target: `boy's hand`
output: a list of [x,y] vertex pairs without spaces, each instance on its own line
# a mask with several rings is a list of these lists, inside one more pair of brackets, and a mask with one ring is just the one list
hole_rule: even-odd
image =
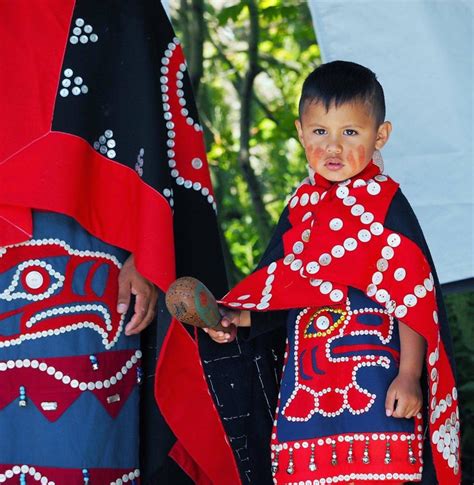
[[131,254],[124,263],[118,277],[118,296],[117,309],[118,313],[123,314],[127,312],[129,307],[132,293],[135,297],[134,313],[131,319],[127,324],[125,328],[125,334],[128,335],[138,334],[150,324],[155,315],[155,309],[158,296],[158,291],[155,285],[142,276],[135,268],[134,258]]
[[397,377],[392,382],[387,392],[385,405],[386,411],[386,415],[398,418],[412,418],[420,411],[422,404],[422,393],[419,379],[411,375],[399,373]]
[[[223,317],[220,324],[224,327],[229,327],[230,325],[241,326],[250,326],[250,312],[247,310],[241,311],[228,309],[227,307],[219,306],[219,310]],[[216,343],[228,343],[230,340],[230,334],[226,333],[222,331],[217,331],[210,328],[205,328],[203,329]]]

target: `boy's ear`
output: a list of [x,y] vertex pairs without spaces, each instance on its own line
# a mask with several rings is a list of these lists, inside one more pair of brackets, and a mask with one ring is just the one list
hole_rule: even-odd
[[299,140],[304,149],[305,147],[305,145],[303,136],[303,132],[301,123],[302,122],[298,119],[295,120],[295,125],[298,135]]
[[391,122],[387,121],[386,121],[380,125],[378,129],[377,134],[375,145],[375,149],[380,149],[385,145],[389,138],[392,130],[392,126]]

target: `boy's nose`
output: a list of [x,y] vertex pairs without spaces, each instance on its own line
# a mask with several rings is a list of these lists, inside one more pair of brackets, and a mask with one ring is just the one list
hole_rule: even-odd
[[335,141],[333,141],[327,145],[327,152],[331,154],[341,154],[342,152],[342,145],[339,143]]

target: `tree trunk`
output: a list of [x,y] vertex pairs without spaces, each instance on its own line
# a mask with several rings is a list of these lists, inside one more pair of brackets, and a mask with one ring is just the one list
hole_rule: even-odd
[[238,156],[239,163],[248,186],[256,217],[256,223],[262,245],[266,244],[270,235],[271,227],[269,222],[270,218],[266,210],[263,199],[261,186],[250,163],[250,131],[252,123],[252,112],[253,90],[254,80],[260,70],[258,62],[259,25],[258,18],[258,8],[254,0],[247,0],[249,11],[250,28],[249,37],[249,58],[248,69],[243,78],[240,91],[241,105],[240,132],[240,144]]

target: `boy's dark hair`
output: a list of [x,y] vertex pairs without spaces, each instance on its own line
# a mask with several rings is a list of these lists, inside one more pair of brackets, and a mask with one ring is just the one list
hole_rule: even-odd
[[304,81],[299,106],[299,114],[300,120],[307,103],[322,103],[328,111],[333,104],[337,107],[343,104],[360,101],[367,105],[378,126],[385,121],[385,102],[383,90],[374,73],[364,66],[349,61],[334,61],[317,67]]

